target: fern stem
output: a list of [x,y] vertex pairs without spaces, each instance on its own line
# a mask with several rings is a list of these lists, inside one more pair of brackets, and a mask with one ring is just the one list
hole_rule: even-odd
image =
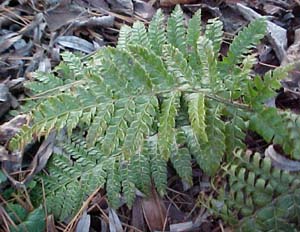
[[[50,97],[45,94],[47,94],[58,90],[62,90],[70,88],[77,85],[77,84],[81,84],[85,82],[85,80],[77,80],[79,81],[75,81],[71,83],[69,83],[65,85],[59,86],[48,90],[37,94],[32,97],[21,99],[18,101],[25,101],[41,99],[47,98]],[[47,96],[42,96],[45,95]]]
[[252,112],[253,111],[251,107],[248,105],[241,103],[230,101],[226,99],[219,96],[215,95],[210,91],[207,89],[190,88],[187,90],[185,90],[185,92],[190,93],[201,93],[205,94],[206,97],[224,104],[232,106]]

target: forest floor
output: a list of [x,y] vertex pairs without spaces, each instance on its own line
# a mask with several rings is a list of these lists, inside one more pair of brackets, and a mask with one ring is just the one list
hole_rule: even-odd
[[[82,0],[2,0],[0,6],[0,162],[15,162],[14,156],[7,151],[7,145],[9,140],[26,120],[18,110],[28,96],[23,84],[28,80],[33,80],[33,73],[37,71],[50,72],[61,60],[60,54],[65,51],[79,52],[88,55],[107,45],[115,46],[117,40],[120,27],[125,24],[130,25],[136,20],[140,20],[147,25],[159,7],[167,16],[177,4],[181,4],[187,21],[197,9],[202,9],[202,19],[205,24],[208,19],[218,17],[223,22],[225,33],[221,53],[225,53],[234,35],[252,19],[266,15],[273,33],[256,48],[258,62],[254,68],[254,72],[260,75],[275,67],[300,60],[300,1],[286,0],[249,1],[245,0],[220,0],[216,1],[208,0],[198,1],[184,0]],[[120,227],[125,231],[146,231],[152,228],[164,230],[166,225],[173,231],[232,231],[232,229],[210,215],[199,203],[199,192],[208,192],[210,183],[208,178],[203,178],[201,170],[196,167],[193,169],[194,177],[198,177],[193,186],[188,189],[183,188],[179,178],[169,171],[168,196],[163,200],[165,209],[161,211],[161,199],[152,198],[146,202],[138,199],[130,212],[127,207],[122,207],[118,210],[113,219],[109,216],[107,206],[97,194],[90,200],[87,211],[92,215],[92,220],[88,220],[86,215],[78,216],[75,220],[78,225],[76,231],[100,231],[120,231]],[[6,202],[17,202],[32,210],[28,205],[26,198],[20,199],[17,193],[8,199],[1,193],[14,186],[24,178],[32,178],[37,173],[31,172],[29,163],[34,161],[35,153],[30,157],[22,157],[26,162],[19,164],[19,177],[14,172],[14,178],[7,173],[0,171],[0,219],[0,231],[6,231],[11,222],[5,208]],[[300,70],[297,66],[282,84],[275,99],[270,99],[270,104],[282,109],[290,109],[294,112],[300,112]],[[267,145],[260,136],[248,132],[245,143],[251,151],[263,151]],[[68,222],[57,222],[48,214],[47,221],[47,231],[63,231],[67,228]],[[154,213],[158,213],[163,221],[155,220],[150,216]]]

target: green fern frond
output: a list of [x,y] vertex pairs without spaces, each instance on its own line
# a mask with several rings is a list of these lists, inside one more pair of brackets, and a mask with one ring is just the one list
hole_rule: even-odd
[[177,5],[168,20],[167,29],[167,37],[168,43],[176,48],[177,48],[184,54],[185,54],[186,48],[186,38],[185,40],[186,34],[186,29],[184,25],[184,21],[183,14],[181,7]]
[[[238,147],[241,148],[245,148],[244,140],[245,136],[245,131],[243,131],[246,127],[246,125],[242,118],[241,118],[238,116],[235,117],[231,120],[233,121],[226,122],[225,127],[225,133],[226,141],[225,139],[226,149],[226,154],[228,154],[230,156],[234,150]],[[230,159],[232,158],[228,157],[230,161]]]
[[[87,120],[89,121],[93,118],[93,120],[90,127],[89,128],[86,139],[87,141],[88,146],[93,146],[96,142],[98,138],[102,137],[108,126],[108,123],[111,119],[112,115],[114,111],[114,105],[113,103],[109,103],[107,104],[103,103],[96,107],[96,112],[94,112],[90,115],[88,117],[90,120]],[[85,119],[84,122],[88,122]]]
[[186,41],[187,45],[187,49],[189,53],[194,54],[197,50],[197,43],[198,39],[201,34],[201,10],[198,10],[189,21],[187,30]]
[[126,25],[125,25],[121,27],[119,33],[118,41],[117,46],[118,49],[125,49],[127,47],[130,35],[131,35],[132,29],[132,28]]
[[221,88],[222,85],[220,84],[218,71],[217,68],[217,61],[215,58],[214,54],[212,41],[203,36],[200,36],[197,42],[198,53],[201,66],[200,82],[205,86],[210,86],[213,90],[214,91],[216,87]]
[[167,163],[159,153],[158,148],[158,139],[157,135],[153,135],[155,136],[148,137],[146,141],[145,151],[147,148],[147,152],[150,158],[150,165],[151,175],[153,179],[156,188],[162,197],[165,193],[167,185]]
[[[206,111],[206,115],[205,122],[207,126],[206,131],[209,142],[205,144],[205,142],[200,140],[200,146],[202,153],[203,159],[206,159],[208,167],[206,167],[208,174],[212,176],[216,173],[223,158],[225,151],[225,123],[221,120],[220,116],[220,112],[219,105],[215,107],[209,108]],[[210,145],[214,143],[214,146]]]
[[65,64],[66,64],[70,71],[72,71],[73,75],[74,75],[74,79],[81,79],[86,73],[86,69],[84,64],[82,61],[80,56],[70,52],[65,52],[63,53],[62,54],[62,58]]
[[126,135],[122,149],[123,153],[127,159],[131,155],[141,150],[143,142],[145,137],[150,134],[150,129],[152,126],[154,117],[156,116],[157,99],[153,97],[148,98],[146,97],[140,97],[136,102],[137,106],[136,107],[136,118],[132,120],[128,129]]
[[156,55],[160,56],[162,51],[162,47],[166,42],[165,26],[163,20],[164,22],[163,14],[161,10],[162,9],[158,9],[156,13],[153,17],[151,22],[150,22],[148,30],[148,34],[150,45],[151,50],[156,53]]
[[46,92],[50,94],[53,92],[48,90],[55,89],[60,86],[63,86],[64,84],[64,80],[61,78],[57,77],[52,73],[48,73],[38,72],[34,74],[34,77],[36,81],[32,82],[27,82],[25,83],[25,87],[29,89],[33,94],[37,94],[42,93],[48,91]]
[[150,161],[147,148],[146,146],[143,150],[144,151],[139,151],[136,155],[132,156],[130,162],[130,169],[133,174],[135,177],[134,183],[138,188],[139,189],[145,193],[148,194],[150,190],[151,176],[150,171],[151,173],[150,166]]
[[252,21],[248,26],[241,30],[235,38],[229,48],[229,50],[226,57],[225,56],[222,63],[223,67],[222,69],[225,73],[229,74],[236,64],[240,63],[243,58],[248,54],[255,45],[259,43],[260,40],[264,37],[266,30],[266,23],[264,19],[257,19],[259,20]]
[[[55,217],[59,218],[62,220],[67,219],[76,213],[80,208],[82,203],[95,189],[104,185],[106,181],[106,172],[102,163],[97,164],[96,160],[103,162],[103,155],[101,152],[94,149],[88,150],[83,141],[79,139],[75,139],[72,144],[65,143],[61,152],[61,154],[54,154],[53,157],[48,165],[48,171],[49,175],[44,174],[39,177],[43,178],[47,203],[47,207],[50,212],[54,213]],[[72,162],[70,159],[76,160],[76,162]],[[69,156],[70,160],[66,157]]]
[[188,111],[191,127],[198,138],[204,142],[208,142],[208,138],[206,132],[206,128],[205,119],[206,115],[205,104],[205,97],[203,94],[199,93],[193,93],[186,96],[188,103]]
[[150,44],[146,29],[144,23],[140,22],[141,21],[137,21],[133,24],[129,43],[132,44],[138,44],[144,47],[150,48]]
[[250,122],[249,128],[254,131],[258,133],[268,142],[273,142],[277,144],[281,144],[285,152],[295,159],[299,159],[300,149],[298,141],[300,137],[299,129],[300,123],[299,125],[300,119],[299,115],[289,112],[279,112],[273,108],[268,108],[257,114],[252,116]]
[[288,66],[280,67],[272,71],[267,72],[264,78],[258,77],[260,76],[255,76],[253,80],[248,80],[247,83],[248,87],[248,91],[245,95],[245,102],[246,102],[253,107],[258,108],[262,108],[262,103],[271,98],[275,95],[277,89],[281,87],[280,80],[288,76],[288,72],[294,67],[291,65],[286,65]]
[[192,185],[192,176],[191,157],[189,151],[187,148],[181,148],[176,151],[175,151],[171,154],[170,159],[174,167],[181,179]]
[[160,119],[158,127],[158,134],[159,138],[158,142],[159,150],[162,156],[165,160],[168,160],[170,156],[172,144],[173,144],[175,137],[175,117],[176,117],[179,106],[180,97],[180,93],[178,92],[174,92],[167,96],[166,96],[164,100],[163,100],[161,112]]
[[171,87],[176,84],[175,83],[175,78],[172,77],[168,72],[162,59],[153,52],[153,51],[138,45],[134,45],[136,46],[129,46],[128,48],[134,57],[135,56],[140,62],[140,63],[147,72],[151,81],[153,84],[153,89],[157,91],[161,91]]
[[118,208],[120,205],[120,200],[121,194],[120,196],[121,188],[121,182],[122,178],[120,174],[120,161],[118,158],[112,157],[105,161],[107,170],[107,182],[106,184],[107,196],[110,203],[113,208]]
[[107,154],[111,154],[113,152],[122,144],[124,140],[126,135],[125,133],[128,128],[128,122],[130,122],[132,118],[132,115],[135,109],[135,102],[131,99],[124,99],[117,101],[115,104],[115,110],[106,131],[105,137],[103,138],[102,145],[103,152]]
[[167,65],[167,69],[170,74],[172,74],[178,84],[183,85],[189,83],[194,83],[194,77],[192,68],[189,65],[187,61],[184,56],[184,54],[180,52],[180,50],[172,46],[168,45],[167,45],[163,47],[163,52],[165,59],[165,64]]
[[219,19],[215,18],[213,19],[209,19],[207,23],[205,33],[205,37],[211,41],[212,43],[214,54],[216,59],[218,56],[218,54],[220,50],[223,37],[223,24]]
[[200,65],[198,54],[197,42],[199,37],[201,34],[201,10],[198,10],[189,21],[187,30],[186,41],[187,49],[186,47],[187,54],[187,58],[189,62],[189,64],[195,71],[198,70]]
[[[240,231],[248,231],[247,225],[252,222],[251,229],[259,227],[259,231],[268,231],[274,228],[274,224],[266,223],[266,220],[281,222],[285,225],[285,223],[292,223],[296,219],[295,214],[299,203],[290,197],[295,193],[299,194],[299,182],[296,177],[291,174],[272,168],[270,158],[261,158],[261,155],[257,153],[252,157],[246,156],[241,149],[234,153],[236,158],[234,162],[224,167],[224,175],[229,180],[228,185],[228,189],[220,189],[218,198],[211,201],[215,213],[219,215],[229,222],[240,228]],[[242,221],[238,223],[238,217],[243,217]],[[284,205],[280,205],[284,202]]]
[[124,194],[125,199],[128,206],[129,207],[131,208],[134,202],[135,198],[135,194],[136,190],[135,183],[136,178],[135,173],[133,173],[128,161],[122,161],[122,164],[120,165],[124,165],[124,168],[121,169],[121,173],[122,183],[121,182],[122,187],[122,191]]

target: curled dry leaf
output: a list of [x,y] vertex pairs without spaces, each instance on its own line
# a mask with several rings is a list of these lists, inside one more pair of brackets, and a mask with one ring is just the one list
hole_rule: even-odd
[[3,144],[7,143],[16,133],[18,133],[21,127],[28,122],[28,120],[27,115],[18,115],[9,121],[5,123],[0,126],[0,143]]
[[274,167],[287,171],[291,171],[292,172],[296,171],[300,171],[300,162],[298,161],[291,160],[287,158],[280,154],[275,150],[273,145],[270,145],[265,151],[265,156],[270,158]]
[[90,53],[94,51],[95,49],[93,44],[85,40],[75,36],[60,36],[56,39],[56,43],[60,44],[62,46],[87,53]]
[[[22,181],[18,181],[12,177],[9,173],[9,170],[7,170],[7,167],[10,167],[12,162],[10,161],[6,161],[2,162],[2,168],[3,172],[15,187],[19,188],[22,187],[31,180],[34,176],[36,174],[42,170],[46,165],[48,160],[53,152],[54,145],[56,134],[55,132],[51,132],[47,138],[48,139],[44,140],[36,154],[30,166],[30,171],[27,175]],[[15,153],[20,155],[20,152]]]

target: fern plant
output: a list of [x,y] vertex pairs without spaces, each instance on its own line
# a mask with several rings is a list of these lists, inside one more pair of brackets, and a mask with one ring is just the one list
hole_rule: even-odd
[[263,158],[257,153],[252,156],[247,155],[241,150],[234,151],[234,161],[222,167],[224,177],[228,179],[227,186],[218,189],[218,197],[209,199],[210,204],[208,207],[217,215],[221,216],[227,223],[234,225],[238,228],[238,231],[295,231],[299,229],[300,191],[300,184],[298,176],[272,167],[269,157]]
[[[10,141],[11,148],[20,149],[34,138],[46,136],[53,130],[59,131],[65,128],[70,138],[75,128],[82,130],[86,134],[83,144],[75,145],[72,141],[69,148],[65,147],[64,155],[55,154],[49,165],[50,176],[45,178],[47,199],[52,202],[50,209],[57,217],[64,218],[78,209],[78,203],[99,186],[106,186],[110,203],[115,207],[119,206],[120,194],[124,195],[128,206],[132,205],[136,188],[147,194],[152,181],[161,195],[165,194],[167,182],[167,161],[171,163],[183,181],[192,185],[192,174],[191,163],[194,159],[202,170],[210,176],[214,176],[220,167],[222,161],[231,159],[232,154],[236,147],[244,148],[243,140],[250,121],[253,129],[259,131],[255,118],[262,116],[265,110],[264,101],[273,95],[289,69],[281,67],[269,72],[264,78],[253,76],[251,69],[256,60],[254,55],[250,54],[253,48],[264,36],[266,24],[263,18],[252,22],[237,35],[233,41],[226,57],[220,57],[219,51],[222,42],[223,28],[219,19],[208,20],[204,34],[201,28],[201,11],[196,12],[186,28],[184,23],[182,10],[178,5],[169,18],[165,27],[162,13],[159,9],[147,29],[142,22],[135,22],[132,27],[125,26],[121,28],[117,47],[105,47],[87,59],[71,53],[63,53],[63,61],[53,74],[38,74],[37,79],[27,85],[37,95],[33,97],[35,104],[30,112],[31,122],[22,128],[21,132]],[[86,186],[86,192],[80,192],[77,186]],[[61,205],[63,201],[66,207],[59,210],[54,204]],[[273,111],[274,116],[281,118],[281,114]],[[276,128],[271,126],[268,131],[272,130],[275,135]],[[64,196],[65,190],[71,195]]]

